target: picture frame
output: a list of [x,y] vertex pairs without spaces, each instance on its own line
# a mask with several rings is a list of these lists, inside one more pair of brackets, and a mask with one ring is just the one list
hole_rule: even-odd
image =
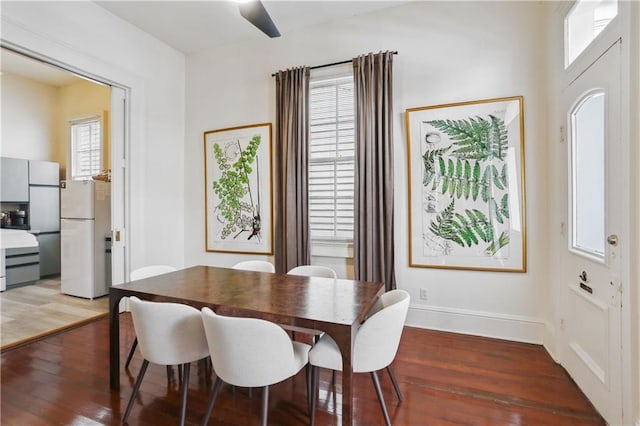
[[505,272],[526,272],[526,222],[523,96],[517,96],[411,108],[405,111],[408,159],[409,266],[416,267]]
[[239,253],[269,255],[273,253],[272,134],[272,123],[261,123],[208,131],[204,132],[205,186],[205,243],[207,252]]

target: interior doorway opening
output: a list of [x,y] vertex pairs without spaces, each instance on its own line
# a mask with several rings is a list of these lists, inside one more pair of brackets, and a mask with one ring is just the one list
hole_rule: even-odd
[[[86,122],[96,117],[100,124],[100,163],[84,178],[95,184],[108,184],[111,201],[109,208],[110,221],[105,231],[95,235],[91,243],[95,249],[95,259],[104,265],[100,273],[107,289],[95,294],[63,294],[63,268],[70,269],[88,260],[70,258],[63,262],[62,224],[59,192],[57,196],[58,206],[48,206],[44,211],[27,197],[21,205],[27,216],[23,221],[26,231],[36,235],[39,241],[55,235],[58,239],[45,246],[41,241],[39,258],[52,258],[54,266],[49,265],[39,273],[39,259],[32,259],[31,269],[36,269],[35,276],[21,277],[19,282],[1,295],[3,316],[1,349],[5,348],[105,314],[108,310],[108,285],[124,281],[127,252],[123,240],[112,242],[115,229],[125,229],[127,185],[124,172],[128,119],[126,112],[127,89],[47,59],[4,45],[2,49],[2,120],[2,143],[0,147],[0,156],[58,166],[57,180],[47,186],[60,192],[59,183],[72,179],[72,165],[80,156],[78,147],[71,143],[72,124]],[[50,221],[58,226],[44,232],[33,227],[29,219],[50,210],[58,215]],[[40,306],[48,305],[47,309],[33,309],[29,315],[27,307],[15,302],[15,298],[32,301]],[[18,210],[9,201],[2,199],[3,207]],[[25,326],[25,319],[33,317],[33,324]],[[80,280],[81,285],[91,285],[85,280]],[[32,184],[40,191],[42,184]],[[16,261],[12,257],[10,269]]]

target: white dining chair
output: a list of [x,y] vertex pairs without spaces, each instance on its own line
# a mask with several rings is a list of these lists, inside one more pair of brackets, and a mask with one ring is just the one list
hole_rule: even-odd
[[[151,265],[136,269],[130,272],[130,281],[134,281],[143,279],[168,273],[176,271],[177,269],[171,266],[167,265]],[[138,344],[138,339],[135,337],[126,360],[125,365],[125,369],[128,369],[136,348]],[[170,373],[170,367],[168,367],[167,372]]]
[[243,261],[235,264],[232,268],[235,269],[252,271],[263,272],[271,272],[271,273],[275,272],[275,268],[273,264],[269,262],[261,260],[251,260],[247,261]]
[[[267,425],[268,397],[269,385],[278,383],[297,374],[307,363],[310,346],[299,342],[293,342],[282,328],[275,324],[264,320],[252,318],[237,318],[218,315],[209,308],[202,308],[202,319],[209,348],[213,368],[217,376],[204,419],[203,425],[207,424],[220,388],[223,382],[240,387],[263,387],[262,412],[262,425]],[[310,382],[307,387],[309,392]]]
[[[391,366],[397,352],[408,310],[410,297],[406,291],[397,289],[388,292],[379,297],[379,309],[370,315],[357,331],[354,341],[352,363],[354,373],[370,373],[387,426],[391,424],[376,371],[386,368],[388,372],[398,398],[402,402],[402,396]],[[324,368],[342,371],[342,358],[340,350],[334,340],[325,333],[313,347],[309,353],[309,362],[312,367],[311,425],[315,422],[314,415],[316,404],[318,384],[318,368]]]
[[316,277],[333,278],[337,278],[337,274],[332,268],[324,266],[316,265],[302,265],[293,268],[286,273],[290,275],[309,276]]
[[[288,275],[307,276],[312,277],[331,278],[336,279],[337,277],[336,271],[329,267],[317,265],[302,265],[293,268],[287,272]],[[299,332],[313,336],[314,343],[323,333],[323,331],[288,325],[282,325],[283,328],[292,332],[292,336],[295,340],[295,333]]]
[[180,418],[180,425],[184,425],[189,381],[190,363],[206,358],[209,354],[209,349],[204,331],[201,314],[198,310],[190,306],[176,303],[166,303],[143,301],[132,295],[130,299],[130,305],[134,327],[139,341],[140,351],[144,359],[123,418],[123,423],[126,423],[148,366],[150,362],[161,365],[177,365],[181,366],[183,373],[182,387],[181,391],[182,399]]

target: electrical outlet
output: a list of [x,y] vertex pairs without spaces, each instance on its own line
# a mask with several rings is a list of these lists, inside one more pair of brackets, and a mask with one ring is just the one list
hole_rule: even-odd
[[423,300],[428,300],[428,296],[427,289],[425,288],[421,288],[420,291],[420,299]]

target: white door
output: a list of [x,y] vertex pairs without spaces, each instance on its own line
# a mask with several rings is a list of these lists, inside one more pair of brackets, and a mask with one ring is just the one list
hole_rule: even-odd
[[126,248],[126,202],[127,198],[126,185],[127,178],[126,167],[126,126],[127,122],[126,93],[122,88],[111,86],[111,176],[112,180],[111,189],[111,219],[112,235],[111,258],[112,266],[111,270],[112,284],[118,284],[125,282]]
[[622,147],[620,113],[621,106],[620,81],[620,42],[617,42],[566,88],[563,94],[563,106],[568,156],[566,225],[567,245],[562,261],[564,272],[561,311],[560,357],[563,366],[609,424],[622,425],[621,313],[620,292],[621,263],[625,247],[624,223],[628,218],[628,210],[624,203],[623,191],[629,179]]

